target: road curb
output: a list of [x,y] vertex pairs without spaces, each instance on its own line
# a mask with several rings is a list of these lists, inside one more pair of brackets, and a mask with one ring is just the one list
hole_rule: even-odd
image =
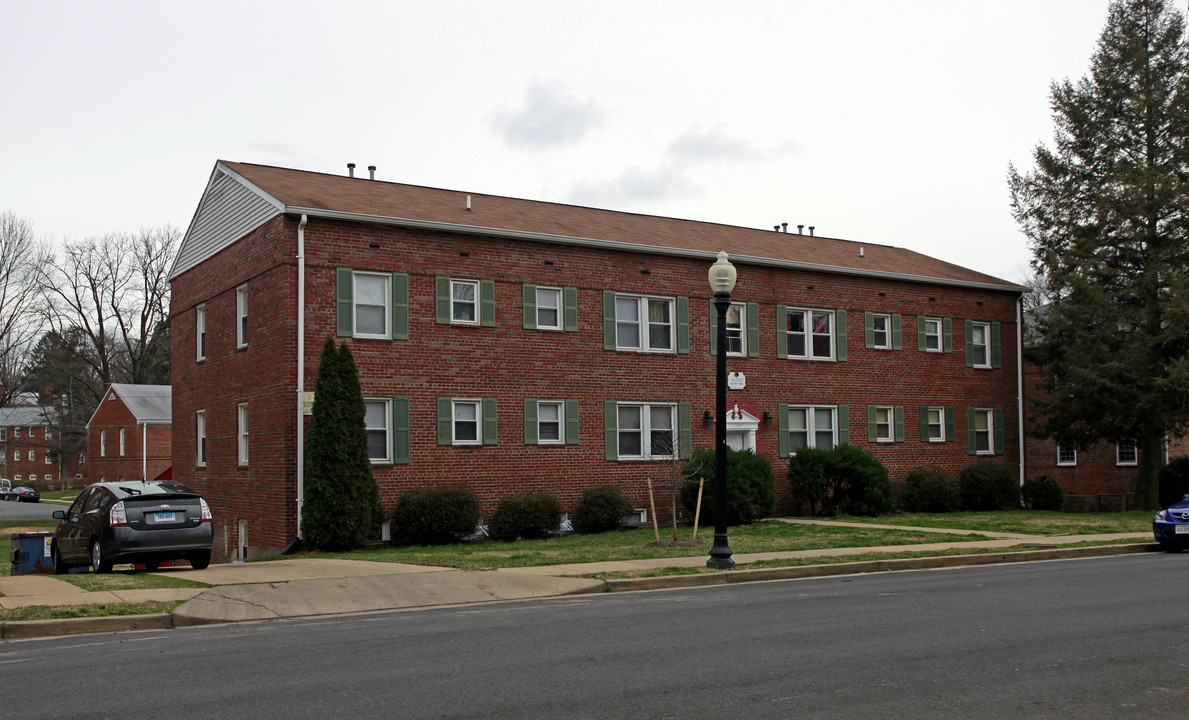
[[172,614],[167,613],[150,614],[37,620],[13,621],[0,623],[0,640],[4,641],[109,632],[121,632],[137,630],[150,630],[169,629],[174,626]]
[[607,592],[617,592],[700,587],[764,581],[824,577],[855,574],[1028,562],[1110,556],[1161,550],[1157,543],[1143,543],[1075,548],[1040,549],[1029,551],[879,560],[777,568],[745,569],[688,575],[617,579],[605,580]]

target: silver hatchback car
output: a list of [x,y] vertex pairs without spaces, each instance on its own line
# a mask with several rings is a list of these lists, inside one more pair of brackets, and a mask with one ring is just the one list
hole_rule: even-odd
[[156,570],[161,562],[180,559],[188,561],[194,569],[205,569],[210,562],[213,531],[210,508],[199,494],[182,484],[170,481],[98,482],[87,487],[66,511],[54,511],[53,517],[60,520],[51,540],[51,550],[56,574],[64,574],[72,567],[91,566],[96,573],[110,572],[114,563],[142,563],[148,570]]

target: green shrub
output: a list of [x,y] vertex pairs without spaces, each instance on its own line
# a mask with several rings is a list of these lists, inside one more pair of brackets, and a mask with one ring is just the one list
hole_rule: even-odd
[[634,507],[632,501],[617,486],[601,486],[585,490],[575,506],[572,521],[575,532],[586,534],[604,532],[617,529],[623,518],[631,513]]
[[[727,449],[727,521],[729,525],[749,524],[770,514],[775,506],[775,481],[771,463],[766,457],[749,451]],[[683,506],[693,514],[697,503],[699,479],[705,478],[700,523],[705,524],[714,517],[716,462],[714,450],[702,448],[694,451],[683,467],[683,476],[685,480],[680,489],[680,498]]]
[[1185,494],[1189,493],[1189,456],[1177,456],[1170,459],[1167,465],[1163,466],[1160,471],[1158,481],[1158,496],[1161,507],[1166,507],[1180,500]]
[[512,541],[519,537],[528,539],[544,537],[559,527],[564,512],[561,503],[555,496],[542,492],[527,495],[504,498],[493,514],[489,527],[490,535],[496,539]]
[[823,512],[830,514],[875,515],[890,510],[892,502],[892,488],[886,467],[875,457],[855,446],[844,444],[829,450],[801,449],[789,460],[789,479],[795,496],[810,500],[812,506],[815,498],[821,502]]
[[465,487],[437,487],[406,491],[400,496],[393,515],[393,539],[401,544],[416,545],[444,544],[458,541],[475,530],[481,518],[480,503],[474,491]]
[[959,483],[962,509],[974,511],[999,510],[1009,508],[1018,508],[1020,504],[1020,487],[1014,471],[1010,466],[996,463],[977,463],[966,468],[959,474]]
[[1036,510],[1062,510],[1064,496],[1062,488],[1054,479],[1048,476],[1041,476],[1026,481],[1020,490],[1026,507]]
[[902,507],[908,512],[941,513],[956,512],[960,506],[960,493],[958,479],[944,473],[926,468],[917,468],[906,475],[901,502]]
[[827,474],[827,467],[832,450],[803,448],[790,458],[788,476],[792,497],[796,502],[808,502],[811,515],[815,515],[827,505],[830,492],[830,483]]

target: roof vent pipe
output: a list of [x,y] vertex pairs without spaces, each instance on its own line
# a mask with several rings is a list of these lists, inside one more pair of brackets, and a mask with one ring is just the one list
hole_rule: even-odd
[[354,178],[354,172],[356,165],[355,163],[348,163],[347,166],[349,173],[349,177]]
[[815,226],[808,226],[809,234],[811,237],[815,235],[814,234]]
[[788,222],[783,222],[782,224],[781,222],[782,232],[787,233],[788,226]]
[[773,230],[779,232],[780,230],[780,226],[778,225],[774,225],[773,228]]
[[376,166],[374,165],[369,165],[368,167],[369,173],[369,180],[374,180],[375,176]]
[[797,227],[798,231],[798,235],[802,235],[803,234],[803,230],[805,226],[802,224],[798,224]]
[[864,257],[865,255],[864,251],[864,247],[860,246],[859,250],[859,254],[860,258]]

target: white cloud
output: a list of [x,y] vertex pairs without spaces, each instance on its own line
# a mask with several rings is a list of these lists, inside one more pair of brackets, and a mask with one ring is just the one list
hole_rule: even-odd
[[629,168],[610,180],[592,182],[580,181],[573,185],[569,201],[577,204],[615,209],[641,205],[657,201],[695,196],[702,191],[687,177],[685,172],[670,164],[663,164],[658,168],[647,170],[636,167]]
[[709,130],[694,128],[686,132],[672,141],[666,153],[666,158],[679,165],[698,165],[719,162],[726,163],[759,160],[763,156],[748,139],[730,136],[721,125]]
[[561,82],[533,80],[526,89],[523,104],[518,108],[499,107],[488,117],[488,127],[513,148],[532,150],[549,149],[569,146],[579,143],[593,130],[601,125],[604,119],[603,111],[593,100],[580,98]]

